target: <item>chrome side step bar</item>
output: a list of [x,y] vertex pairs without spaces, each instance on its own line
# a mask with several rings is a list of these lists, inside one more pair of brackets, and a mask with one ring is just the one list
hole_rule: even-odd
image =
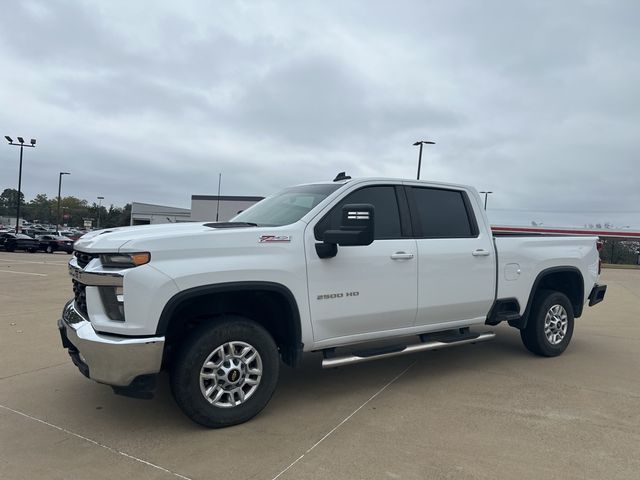
[[322,364],[322,368],[330,368],[348,365],[375,360],[431,350],[466,344],[471,344],[490,340],[495,337],[495,333],[491,332],[485,332],[471,338],[463,338],[457,341],[446,340],[448,341],[430,340],[419,343],[393,348],[385,350],[381,348],[381,353],[378,354],[364,351],[360,353],[359,352],[349,355],[324,358]]

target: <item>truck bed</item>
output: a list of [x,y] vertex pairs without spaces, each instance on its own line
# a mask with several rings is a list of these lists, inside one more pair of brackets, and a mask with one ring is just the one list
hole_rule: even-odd
[[532,288],[538,275],[548,269],[563,267],[575,267],[584,277],[584,299],[588,296],[593,285],[597,281],[599,256],[596,245],[598,237],[526,234],[494,234],[494,242],[497,252],[497,288],[496,297],[500,299],[513,298],[517,299],[520,306],[520,314],[524,313]]

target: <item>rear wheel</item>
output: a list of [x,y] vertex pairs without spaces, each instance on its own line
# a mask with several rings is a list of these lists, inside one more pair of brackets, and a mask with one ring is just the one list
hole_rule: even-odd
[[523,343],[528,350],[537,355],[549,357],[557,356],[564,352],[571,340],[574,327],[574,316],[572,304],[566,295],[560,292],[549,290],[542,290],[536,294],[531,312],[525,328],[520,331]]
[[197,327],[183,344],[173,364],[171,372],[171,389],[177,403],[187,416],[197,423],[210,428],[220,428],[245,422],[259,413],[268,403],[276,387],[279,371],[279,357],[276,344],[270,334],[260,325],[246,318],[238,316],[225,316],[220,320]]
[[54,250],[52,246],[51,245],[47,245],[46,249],[46,253],[52,254]]

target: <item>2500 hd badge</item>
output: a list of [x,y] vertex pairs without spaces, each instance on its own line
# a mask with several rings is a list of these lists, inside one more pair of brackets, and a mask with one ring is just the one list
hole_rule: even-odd
[[353,292],[339,293],[325,294],[317,295],[317,300],[338,299],[338,298],[349,297],[355,297],[359,295],[359,291],[351,291]]

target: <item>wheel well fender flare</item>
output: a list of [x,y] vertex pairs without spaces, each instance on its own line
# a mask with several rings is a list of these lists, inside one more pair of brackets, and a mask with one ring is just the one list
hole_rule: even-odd
[[581,316],[584,298],[584,280],[582,274],[578,268],[573,266],[557,266],[542,270],[536,277],[532,286],[525,310],[522,316],[524,320],[523,329],[526,325],[531,309],[533,305],[533,301],[536,294],[545,278],[561,273],[569,273],[573,275],[576,275],[579,280],[578,289],[578,296],[576,300],[570,298],[574,311],[575,318]]
[[171,322],[177,310],[187,302],[204,296],[231,293],[259,291],[277,293],[283,297],[291,313],[288,326],[293,338],[289,339],[291,343],[293,357],[291,361],[295,362],[303,346],[301,342],[301,319],[298,305],[294,295],[289,288],[279,283],[263,281],[242,281],[240,282],[231,282],[198,286],[181,291],[175,294],[165,305],[160,316],[156,330],[156,336],[163,336],[167,334]]

